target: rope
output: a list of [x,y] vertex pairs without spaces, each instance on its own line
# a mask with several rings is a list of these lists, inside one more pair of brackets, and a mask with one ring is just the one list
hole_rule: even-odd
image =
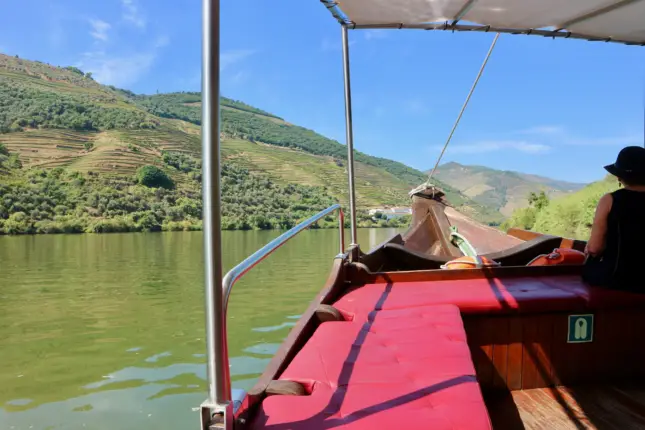
[[[458,247],[464,256],[468,256],[478,258],[478,253],[474,246],[468,241],[466,237],[460,234],[456,226],[451,226],[450,231],[451,242]],[[480,260],[477,264],[482,264]]]
[[466,99],[456,120],[445,144],[428,178],[427,184],[429,184],[449,144],[465,110],[485,68],[495,46],[500,35],[500,33],[497,33],[491,45],[483,63],[475,80]]

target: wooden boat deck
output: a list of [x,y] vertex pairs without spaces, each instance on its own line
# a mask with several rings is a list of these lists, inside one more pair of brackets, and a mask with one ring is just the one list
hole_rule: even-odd
[[627,383],[610,385],[587,385],[572,387],[542,388],[501,393],[489,393],[485,398],[494,429],[500,430],[542,429],[557,430],[580,429],[609,429],[624,430],[645,428],[645,383]]
[[458,232],[467,237],[470,242],[479,254],[486,254],[500,251],[511,248],[524,242],[522,240],[504,233],[498,229],[484,225],[472,219],[450,207],[445,207],[445,214],[451,226],[457,226]]

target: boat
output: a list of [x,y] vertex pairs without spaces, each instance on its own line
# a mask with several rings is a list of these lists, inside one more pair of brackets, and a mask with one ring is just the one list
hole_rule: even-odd
[[[203,102],[204,214],[208,398],[200,407],[201,428],[250,429],[490,429],[645,428],[645,343],[639,341],[645,327],[645,295],[591,287],[581,281],[581,261],[558,257],[580,254],[586,242],[516,229],[504,233],[471,220],[453,209],[441,191],[429,182],[411,192],[412,220],[409,229],[364,253],[357,240],[348,32],[369,29],[456,31],[496,34],[491,50],[500,34],[535,36],[645,46],[645,2],[637,0],[441,0],[320,0],[340,25],[342,37],[348,158],[350,244],[345,247],[343,211],[341,205],[333,205],[279,236],[224,275],[221,264],[219,164],[219,0],[203,0]],[[230,292],[237,280],[281,246],[320,219],[339,213],[339,254],[333,257],[328,280],[294,327],[253,388],[246,392],[231,389],[226,334],[226,311]]]

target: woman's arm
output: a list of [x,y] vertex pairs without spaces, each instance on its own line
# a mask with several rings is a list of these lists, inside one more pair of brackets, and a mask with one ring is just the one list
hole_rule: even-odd
[[613,199],[611,194],[606,194],[600,199],[596,210],[591,232],[591,235],[586,247],[585,252],[593,256],[600,256],[604,250],[606,241],[607,226],[608,216],[611,210]]

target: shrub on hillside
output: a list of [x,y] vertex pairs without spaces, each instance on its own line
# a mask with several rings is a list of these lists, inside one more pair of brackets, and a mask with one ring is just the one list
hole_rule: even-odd
[[146,165],[139,168],[136,173],[136,181],[142,185],[152,188],[157,188],[174,189],[174,183],[170,177],[162,170],[155,166],[150,165]]
[[511,227],[517,227],[537,231],[542,233],[579,239],[585,239],[589,237],[591,224],[594,216],[597,203],[602,195],[616,190],[618,185],[615,178],[609,177],[601,181],[596,182],[572,194],[550,201],[544,196],[533,194],[529,197],[530,207],[516,210],[509,219],[502,224],[502,229],[506,230]]
[[34,227],[33,223],[29,217],[23,212],[16,212],[11,214],[7,220],[5,220],[3,229],[5,234],[29,234],[34,232]]

